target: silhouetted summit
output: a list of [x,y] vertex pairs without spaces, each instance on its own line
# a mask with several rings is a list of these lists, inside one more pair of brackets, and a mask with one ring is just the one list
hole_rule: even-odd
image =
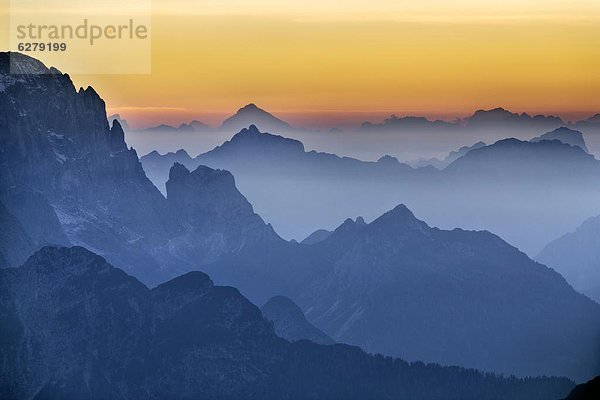
[[585,152],[589,152],[584,139],[582,132],[578,131],[565,127],[561,127],[549,132],[544,134],[540,136],[534,138],[529,141],[534,142],[538,142],[544,140],[557,140],[565,144],[573,146],[577,146],[584,150]]
[[494,234],[485,231],[443,230],[432,227],[420,220],[404,205],[399,205],[368,224],[348,219],[323,240],[311,245],[286,244],[245,251],[220,259],[209,271],[218,282],[234,285],[258,303],[273,295],[281,294],[294,299],[306,314],[307,319],[338,342],[358,345],[370,352],[402,356],[411,359],[463,365],[485,370],[523,375],[539,374],[564,375],[580,379],[587,378],[600,370],[600,305],[575,292],[557,272],[535,262]]
[[251,103],[241,108],[232,116],[224,120],[219,129],[232,132],[237,132],[243,128],[253,124],[259,127],[261,130],[265,131],[279,132],[288,130],[292,127],[288,123],[276,117],[264,110]]

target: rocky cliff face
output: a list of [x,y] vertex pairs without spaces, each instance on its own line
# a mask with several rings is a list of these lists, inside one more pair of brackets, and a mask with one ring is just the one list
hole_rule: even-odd
[[336,342],[323,332],[308,322],[302,310],[290,299],[284,296],[274,296],[267,301],[261,308],[263,315],[269,320],[273,322],[275,331],[277,335],[290,341],[309,340],[316,343],[328,345]]
[[[37,248],[47,244],[73,244],[83,246],[105,256],[116,265],[150,283],[159,283],[182,272],[198,268],[204,262],[212,261],[223,252],[236,250],[262,235],[275,236],[271,229],[264,224],[238,192],[231,175],[220,184],[191,188],[194,184],[202,184],[201,179],[194,180],[201,172],[194,173],[185,185],[188,192],[184,201],[194,210],[186,212],[178,208],[185,190],[174,184],[174,199],[167,200],[147,178],[134,150],[127,149],[122,128],[116,120],[110,128],[107,119],[104,102],[92,88],[76,90],[68,76],[53,68],[49,69],[35,59],[16,53],[0,53],[0,147],[0,199],[7,209],[20,223]],[[211,204],[211,198],[217,198],[224,208],[213,219]],[[189,216],[202,210],[203,214],[190,225]],[[21,73],[11,75],[11,67]],[[229,210],[236,213],[228,218]]]
[[[1,164],[0,187],[6,205],[24,224],[25,229],[37,243],[75,243],[95,249],[110,256],[117,264],[133,270],[138,259],[148,263],[148,269],[158,268],[158,264],[142,254],[169,231],[170,220],[166,202],[145,175],[134,150],[127,150],[121,126],[116,122],[109,128],[103,101],[92,88],[76,90],[68,76],[55,69],[48,69],[39,61],[17,53],[0,53],[0,81],[3,89],[0,95],[0,141],[4,151],[0,155]],[[33,192],[37,201],[19,202],[18,197],[33,198]],[[18,75],[10,74],[10,66],[20,71]],[[35,216],[42,212],[45,218],[33,217],[27,220],[26,216]],[[40,227],[48,227],[45,232],[39,232]]]
[[203,264],[214,262],[221,254],[238,252],[244,248],[259,243],[267,243],[275,241],[282,241],[273,230],[271,226],[266,224],[253,210],[252,206],[236,188],[234,179],[230,172],[199,166],[191,173],[183,164],[175,163],[170,171],[169,180],[166,184],[169,205],[178,219],[184,222],[179,233],[168,245],[169,250],[175,254],[182,254],[183,258],[194,259]]
[[199,272],[188,273],[150,290],[132,277],[106,263],[104,259],[82,248],[55,248],[47,247],[34,254],[22,267],[0,270],[0,326],[2,333],[0,344],[0,396],[4,399],[187,399],[200,397],[214,399],[363,399],[367,398],[388,399],[543,399],[564,397],[573,386],[569,380],[549,378],[520,380],[513,378],[506,379],[462,369],[420,364],[411,365],[402,361],[367,355],[358,348],[342,345],[322,346],[306,341],[291,343],[275,336],[271,323],[262,318],[261,312],[234,288],[214,286],[208,276]]

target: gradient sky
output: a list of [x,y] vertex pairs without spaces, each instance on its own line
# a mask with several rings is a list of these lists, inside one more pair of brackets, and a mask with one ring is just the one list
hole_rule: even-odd
[[[196,119],[214,124],[246,103],[252,102],[298,125],[343,125],[343,120],[381,119],[392,112],[400,115],[415,114],[447,119],[464,116],[480,108],[502,107],[521,112],[558,114],[568,119],[583,117],[600,111],[600,1],[515,0],[420,0],[416,1],[358,0],[251,1],[247,0],[196,1],[186,0],[154,0],[152,21],[152,73],[148,75],[90,75],[72,76],[77,86],[93,85],[106,101],[111,113],[121,113],[133,126],[144,126],[164,122],[173,124]],[[0,26],[3,48],[8,48],[7,0],[0,0],[4,11]],[[128,54],[115,54],[115,63]],[[60,7],[60,0],[52,2]]]

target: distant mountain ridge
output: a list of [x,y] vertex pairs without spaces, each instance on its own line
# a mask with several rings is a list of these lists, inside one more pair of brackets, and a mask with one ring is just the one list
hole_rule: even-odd
[[[361,215],[371,220],[402,201],[437,226],[449,228],[459,226],[471,229],[488,229],[532,255],[537,254],[545,244],[566,231],[575,228],[583,218],[600,213],[600,191],[595,183],[600,177],[600,162],[584,150],[585,142],[574,132],[560,129],[542,137],[564,140],[579,144],[577,148],[558,140],[503,139],[488,145],[479,142],[450,153],[442,163],[446,165],[441,171],[429,167],[413,168],[390,156],[381,157],[377,162],[367,162],[334,154],[306,151],[302,143],[296,140],[263,132],[253,126],[241,130],[230,140],[190,160],[185,156],[176,160],[191,169],[203,165],[231,171],[241,192],[247,197],[257,210],[284,238],[302,240],[317,229],[332,230],[347,217]],[[164,191],[169,161],[153,154],[140,158],[145,170],[156,185]],[[523,218],[520,214],[528,204],[539,206]],[[474,198],[482,198],[475,208],[467,204]],[[442,199],[447,208],[440,208],[435,199]],[[284,204],[290,205],[295,211],[291,215]],[[570,203],[579,204],[578,208],[563,206]]]
[[533,142],[538,142],[544,140],[557,140],[563,143],[568,144],[572,146],[577,146],[584,150],[587,154],[589,152],[585,142],[582,132],[570,129],[566,127],[561,127],[552,131],[529,140]]
[[536,259],[555,269],[564,276],[575,289],[589,296],[600,304],[600,270],[598,266],[600,262],[600,215],[588,219],[575,230],[552,241],[540,252]]

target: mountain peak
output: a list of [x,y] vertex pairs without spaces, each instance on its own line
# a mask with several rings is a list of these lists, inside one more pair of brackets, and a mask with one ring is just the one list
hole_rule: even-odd
[[278,131],[290,129],[290,125],[286,122],[278,118],[266,111],[260,108],[253,103],[251,103],[237,110],[237,111],[234,115],[224,120],[221,126],[221,129],[227,129],[237,131],[248,126],[255,125],[266,131],[278,132]]
[[265,111],[257,107],[255,103],[250,103],[238,109],[237,113],[240,113],[250,111]]
[[304,146],[300,141],[282,136],[269,133],[259,129],[256,125],[252,124],[243,128],[228,141],[205,154],[212,155],[216,154],[227,149],[236,148],[236,151],[259,151],[263,155],[268,154],[276,156],[293,153],[302,153],[305,151]]
[[212,281],[208,275],[199,271],[192,271],[157,286],[154,290],[166,292],[175,292],[179,293],[187,291],[196,292],[198,293],[214,286]]
[[399,160],[395,157],[388,155],[384,155],[377,160],[377,164],[378,163],[386,165],[399,165],[401,164]]
[[190,174],[190,170],[182,164],[175,162],[171,168],[169,174],[169,180],[177,179],[183,177],[184,177]]
[[562,143],[567,144],[573,146],[577,146],[584,150],[584,151],[589,152],[586,145],[583,134],[582,132],[568,128],[563,126],[541,135],[530,140],[530,142],[537,142],[545,140],[557,140]]
[[351,218],[347,218],[339,227],[335,229],[335,233],[345,232],[349,232],[354,231],[367,225],[363,218],[363,217],[358,216],[355,221]]
[[399,204],[399,205],[387,212],[382,215],[370,224],[375,226],[382,225],[390,226],[392,225],[397,226],[402,225],[400,226],[414,227],[421,226],[426,224],[415,217],[411,210],[403,204]]
[[248,132],[248,133],[257,134],[261,133],[257,127],[256,125],[252,124],[246,129],[242,130]]

